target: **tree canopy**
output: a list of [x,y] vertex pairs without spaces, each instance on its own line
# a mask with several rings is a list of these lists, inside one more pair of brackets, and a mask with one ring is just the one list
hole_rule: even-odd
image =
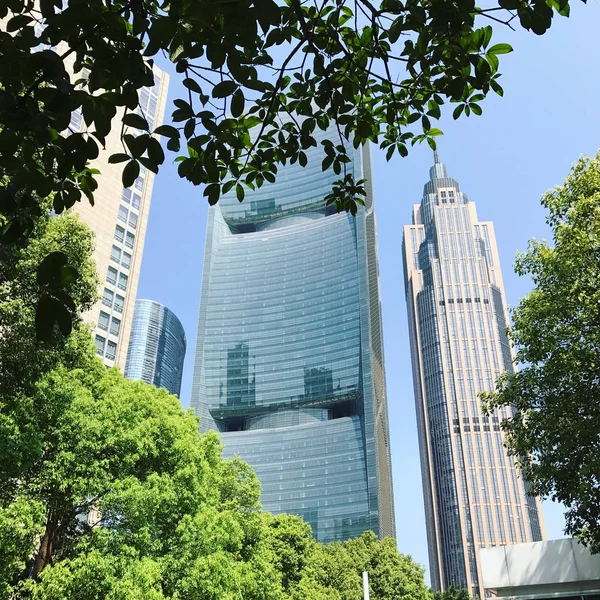
[[511,335],[516,347],[520,372],[503,374],[497,385],[497,391],[486,396],[487,408],[508,407],[513,415],[502,423],[509,451],[520,463],[524,477],[532,483],[534,493],[564,503],[566,507],[566,532],[577,537],[595,553],[600,552],[600,365],[600,155],[593,159],[582,158],[573,168],[564,185],[544,195],[542,203],[548,212],[547,222],[552,231],[553,246],[544,241],[531,240],[527,251],[516,258],[516,273],[531,277],[535,289],[522,300],[514,311]]
[[[431,124],[440,117],[444,102],[454,103],[453,116],[482,114],[480,103],[491,90],[501,94],[498,56],[512,50],[507,43],[492,43],[492,24],[518,24],[540,35],[550,27],[554,13],[569,14],[569,0],[501,0],[484,9],[471,0],[383,0],[377,5],[370,1],[230,0],[216,2],[129,0],[6,0],[0,9],[6,27],[0,33],[0,52],[5,63],[0,78],[0,141],[1,209],[6,221],[2,235],[9,240],[29,233],[36,204],[34,193],[43,199],[52,193],[56,213],[75,204],[84,195],[92,202],[97,184],[91,166],[112,127],[121,127],[124,151],[113,156],[112,162],[124,162],[123,183],[131,186],[142,165],[156,172],[166,157],[155,134],[168,138],[167,149],[179,154],[179,174],[194,184],[205,184],[204,193],[212,205],[222,193],[235,187],[241,201],[245,189],[276,180],[277,165],[298,161],[302,166],[308,161],[304,150],[316,145],[313,130],[335,124],[339,132],[339,144],[326,144],[322,166],[344,176],[349,142],[357,146],[371,139],[386,149],[388,160],[395,153],[405,156],[411,144],[426,140],[433,146],[440,131]],[[152,59],[163,55],[181,75],[188,94],[174,100],[173,125],[152,128],[139,104],[139,89],[153,84]],[[343,176],[333,200],[340,209],[352,209],[361,199],[355,196],[352,180]],[[87,128],[82,132],[69,132],[72,111],[80,111]]]
[[[395,154],[406,156],[410,146],[426,140],[433,148],[440,131],[435,125],[448,101],[454,117],[482,114],[481,102],[490,91],[502,95],[498,56],[512,50],[508,43],[492,43],[492,25],[521,26],[541,35],[550,27],[555,13],[569,16],[569,0],[499,0],[482,9],[472,0],[359,0],[225,0],[199,2],[195,0],[6,0],[0,7],[0,53],[4,63],[0,76],[0,244],[28,237],[43,200],[50,199],[57,214],[85,198],[93,204],[97,184],[94,162],[113,127],[119,128],[123,147],[109,162],[123,164],[123,186],[132,186],[142,167],[157,173],[166,156],[159,137],[165,137],[167,150],[176,154],[179,175],[202,188],[211,205],[224,193],[234,190],[241,202],[246,191],[276,180],[278,167],[289,162],[307,165],[307,149],[317,145],[314,130],[336,128],[337,141],[323,140],[322,168],[339,175],[326,202],[354,214],[364,199],[365,187],[346,170],[351,148],[372,140],[385,150],[388,161]],[[152,65],[156,55],[173,65],[187,91],[183,97],[173,99],[172,124],[155,127],[140,104],[139,90],[154,83]],[[44,339],[56,321],[67,331],[68,293],[62,300],[55,295],[40,305],[38,335]],[[64,266],[64,257],[54,257],[54,290],[62,291],[56,269]],[[81,114],[83,130],[70,128],[73,112]]]

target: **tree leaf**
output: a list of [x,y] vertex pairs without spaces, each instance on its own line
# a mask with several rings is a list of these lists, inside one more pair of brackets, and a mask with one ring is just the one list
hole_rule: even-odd
[[512,52],[513,50],[512,46],[506,43],[500,43],[494,45],[487,50],[487,54],[496,54],[494,55],[502,54],[506,54]]
[[128,126],[147,131],[149,130],[149,126],[145,118],[140,115],[136,113],[126,113],[121,121]]
[[130,188],[133,184],[139,175],[140,170],[140,166],[137,160],[133,159],[126,165],[123,171],[122,176],[122,183],[125,188]]
[[234,93],[231,102],[231,113],[233,117],[237,118],[241,116],[244,112],[245,100],[243,91],[241,89],[237,89]]
[[108,160],[109,165],[110,164],[115,164],[127,161],[131,159],[131,157],[127,154],[122,153],[118,153],[110,156]]
[[238,84],[231,80],[226,80],[221,82],[214,87],[212,91],[212,97],[217,98],[224,98],[234,93],[238,88]]

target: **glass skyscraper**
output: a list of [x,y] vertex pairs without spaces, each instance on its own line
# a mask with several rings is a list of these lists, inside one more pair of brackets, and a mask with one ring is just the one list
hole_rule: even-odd
[[500,421],[509,414],[504,410],[487,417],[482,414],[478,392],[494,389],[494,383],[501,371],[513,369],[513,354],[507,335],[508,316],[493,223],[478,221],[475,207],[460,190],[457,182],[449,176],[436,155],[421,203],[413,207],[413,224],[404,228],[403,253],[411,349],[432,586],[442,590],[453,584],[467,588],[472,595],[484,597],[477,550],[484,547],[542,540],[545,536],[539,500],[531,495],[504,447]]
[[[315,133],[320,147],[309,149],[309,166],[287,165],[281,168],[276,182],[249,193],[241,204],[230,193],[209,210],[191,405],[201,417],[201,429],[219,429],[227,457],[237,454],[255,468],[262,485],[262,505],[267,512],[300,514],[312,527],[314,536],[321,541],[344,540],[371,529],[379,535],[395,535],[377,261],[375,219],[370,184],[365,207],[355,217],[326,207],[324,199],[338,175],[321,171],[322,149],[319,142],[334,133]],[[348,168],[357,179],[370,177],[368,148],[355,150]]]
[[125,371],[125,376],[131,379],[141,379],[156,386],[165,388],[172,394],[179,395],[180,391],[186,347],[186,339],[183,327],[176,315],[165,306],[152,300],[138,299],[135,304],[135,309],[132,325]]

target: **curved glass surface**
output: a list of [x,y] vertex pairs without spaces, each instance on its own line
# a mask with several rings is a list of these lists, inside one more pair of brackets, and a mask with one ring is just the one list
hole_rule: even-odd
[[[324,153],[321,146],[307,150],[310,166],[288,165],[280,169],[277,182],[247,194],[243,203],[228,193],[209,212],[191,405],[201,417],[201,428],[221,430],[227,456],[238,454],[255,468],[262,485],[262,504],[266,511],[298,514],[309,521],[318,540],[339,540],[358,535],[369,528],[382,536],[394,533],[378,287],[375,233],[371,198],[357,216],[336,213],[324,201],[338,175],[320,170]],[[349,169],[358,179],[368,174],[367,158],[361,149],[355,151]],[[331,132],[320,132],[317,139],[333,136]]]
[[264,430],[222,434],[225,456],[239,455],[253,466],[262,484],[262,502],[265,508],[277,506],[279,512],[298,515],[311,525],[315,537],[323,542],[340,541],[357,536],[370,529],[365,460],[360,419],[355,416],[296,426],[270,429],[267,436]]
[[154,301],[141,299],[136,301],[125,371],[125,376],[131,379],[141,379],[158,387],[164,387],[172,394],[179,395],[180,391],[186,347],[186,340],[183,326],[177,317],[168,308]]

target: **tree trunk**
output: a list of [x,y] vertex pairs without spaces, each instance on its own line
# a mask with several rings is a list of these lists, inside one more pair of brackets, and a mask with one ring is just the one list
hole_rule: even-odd
[[45,567],[52,563],[52,558],[55,544],[59,535],[59,525],[52,513],[49,512],[44,533],[41,539],[38,551],[35,557],[33,568],[30,577],[36,579],[37,579]]

